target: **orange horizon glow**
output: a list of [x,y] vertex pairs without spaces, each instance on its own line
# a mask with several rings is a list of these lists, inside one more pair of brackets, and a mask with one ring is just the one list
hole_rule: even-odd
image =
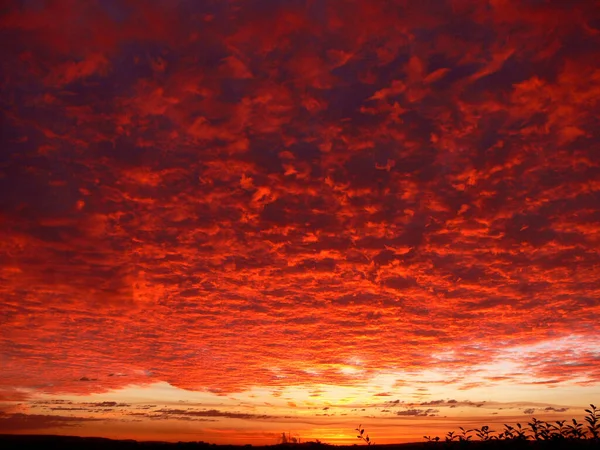
[[359,444],[353,429],[362,423],[376,443],[420,441],[424,435],[442,435],[465,424],[491,424],[581,418],[588,403],[600,403],[600,163],[598,121],[600,110],[600,5],[597,1],[471,0],[396,1],[334,0],[192,2],[181,0],[18,0],[0,11],[0,29],[9,45],[0,49],[2,64],[0,142],[0,434],[70,434],[148,440],[275,444],[282,433],[330,443]]
[[[74,434],[90,437],[100,436],[115,439],[157,440],[170,442],[187,441],[201,441],[219,444],[236,444],[273,445],[284,433],[302,442],[317,441],[342,445],[357,444],[355,429],[360,422],[365,427],[373,440],[380,444],[421,441],[424,435],[443,436],[449,431],[457,431],[459,426],[474,428],[486,424],[499,431],[505,424],[526,423],[534,416],[539,420],[559,420],[575,418],[581,422],[584,414],[583,408],[576,406],[559,406],[544,402],[520,401],[483,401],[478,403],[468,400],[422,400],[430,394],[397,395],[409,400],[400,400],[392,395],[365,395],[368,389],[362,389],[325,386],[310,386],[311,390],[320,389],[324,393],[319,397],[301,388],[290,388],[269,394],[267,389],[254,389],[247,392],[225,396],[201,392],[182,391],[163,382],[144,387],[134,387],[101,394],[82,395],[40,395],[28,402],[27,415],[32,422],[47,420],[49,425],[43,428],[45,434]],[[572,405],[595,394],[595,389],[581,388],[572,392]],[[52,417],[71,417],[71,423],[58,426],[50,424]],[[10,431],[17,434],[31,434],[31,429],[15,429]],[[21,411],[18,406],[11,411]]]

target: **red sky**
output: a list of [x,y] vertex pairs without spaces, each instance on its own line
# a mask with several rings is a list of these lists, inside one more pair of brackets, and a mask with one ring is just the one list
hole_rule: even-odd
[[465,423],[525,420],[532,415],[576,416],[600,397],[600,137],[600,24],[599,1],[488,0],[366,1],[21,0],[4,3],[0,18],[0,75],[0,431],[244,443],[274,443],[282,431],[328,442],[353,442],[355,425],[366,424],[376,442],[419,440],[424,432],[442,433]]

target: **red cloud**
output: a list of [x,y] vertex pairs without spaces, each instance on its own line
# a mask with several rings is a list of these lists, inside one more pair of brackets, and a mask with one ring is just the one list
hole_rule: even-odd
[[[112,10],[102,4],[46,2],[39,7],[8,8],[0,23],[13,45],[1,51],[5,71],[0,193],[1,392],[13,399],[17,388],[49,392],[88,393],[162,380],[183,388],[232,392],[260,385],[351,384],[392,368],[465,370],[504,356],[504,348],[539,344],[572,334],[585,344],[598,333],[598,192],[597,123],[600,73],[595,66],[599,38],[589,2],[576,2],[568,9],[528,2],[495,2],[492,8],[440,1],[434,7],[358,1],[339,8],[315,2],[272,8],[261,2],[224,7],[186,3],[146,5],[129,1]],[[540,362],[541,352],[520,361],[533,378],[568,381],[564,373],[599,381],[597,357],[587,350]],[[358,372],[340,370],[341,364],[358,356],[366,363]],[[452,349],[454,358],[434,357]]]

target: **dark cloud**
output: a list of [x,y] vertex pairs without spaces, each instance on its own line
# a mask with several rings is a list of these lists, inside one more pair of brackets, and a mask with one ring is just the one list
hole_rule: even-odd
[[547,407],[543,409],[543,411],[548,412],[565,412],[569,410],[570,409],[565,407],[559,408],[551,407]]
[[275,419],[277,416],[242,413],[214,410],[192,410],[170,409],[159,409],[154,411],[154,413],[169,416],[209,417],[221,417],[233,419],[253,420],[262,419]]
[[430,408],[426,409],[409,409],[401,411],[396,411],[395,414],[399,416],[436,416],[439,411],[438,409],[433,409]]
[[421,403],[421,405],[425,406],[428,405],[441,405],[445,403],[447,403],[443,400],[433,400],[429,401]]
[[31,431],[52,428],[77,427],[82,425],[87,422],[98,421],[102,419],[80,417],[53,415],[43,415],[16,413],[12,414],[6,414],[0,411],[0,431],[8,432],[29,430]]

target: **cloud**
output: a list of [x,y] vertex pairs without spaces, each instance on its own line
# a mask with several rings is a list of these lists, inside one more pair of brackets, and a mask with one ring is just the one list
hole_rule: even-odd
[[441,405],[447,402],[443,401],[445,400],[432,400],[430,401],[421,403],[421,405],[425,406],[426,405]]
[[427,408],[429,409],[409,409],[401,411],[396,411],[395,414],[399,416],[434,416],[438,414],[436,413],[440,413],[438,409]]
[[159,409],[154,411],[155,414],[162,414],[163,416],[174,417],[184,416],[195,417],[222,417],[232,419],[255,420],[259,419],[262,420],[267,420],[276,418],[276,416],[244,413],[221,411],[213,409],[211,410],[192,410],[170,409],[166,408],[164,409]]
[[[600,76],[594,64],[600,47],[591,2],[576,2],[569,8],[537,2],[498,2],[466,8],[447,0],[395,9],[370,1],[351,2],[344,8],[302,2],[276,5],[253,1],[232,7],[186,2],[106,7],[104,2],[61,8],[59,1],[9,7],[0,18],[0,26],[11,47],[0,50],[4,67],[0,196],[0,301],[2,312],[0,399],[18,400],[33,392],[86,394],[163,381],[180,388],[229,394],[257,386],[352,385],[399,368],[453,372],[444,382],[461,390],[531,380],[546,385],[598,383],[600,362],[590,343],[597,339],[600,277],[597,269],[599,168],[595,152]],[[516,371],[474,381],[461,376],[494,361],[518,365]],[[543,347],[570,337],[560,354]],[[343,369],[358,354],[365,364]]]
[[25,414],[21,413],[6,414],[0,411],[0,430],[6,432],[33,430],[39,430],[51,428],[77,427],[82,425],[87,422],[100,420],[102,419],[69,416]]
[[565,412],[569,410],[569,408],[563,407],[561,408],[547,407],[543,409],[546,412]]

